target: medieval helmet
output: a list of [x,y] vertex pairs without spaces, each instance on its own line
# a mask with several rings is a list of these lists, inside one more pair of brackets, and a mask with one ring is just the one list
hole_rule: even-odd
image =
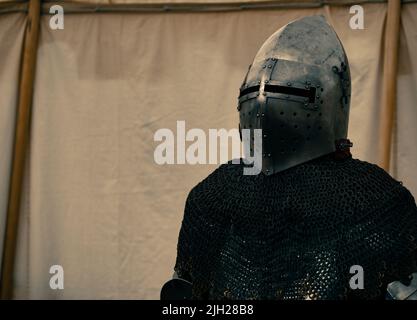
[[[351,84],[348,60],[343,47],[336,33],[322,16],[309,16],[287,24],[268,38],[257,53],[240,89],[238,109],[240,114],[240,129],[262,129],[262,172],[269,175],[335,151],[340,141],[346,141],[348,126]],[[248,149],[254,150],[254,141],[250,139]]]

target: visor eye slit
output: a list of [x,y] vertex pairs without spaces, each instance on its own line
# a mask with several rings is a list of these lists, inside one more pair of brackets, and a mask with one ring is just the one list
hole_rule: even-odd
[[312,86],[307,89],[294,87],[293,86],[271,85],[265,85],[264,92],[278,93],[295,96],[307,98],[310,103],[314,103],[316,99],[316,88]]
[[[295,87],[291,85],[289,86],[279,85],[265,84],[263,92],[266,93],[277,93],[286,95],[288,97],[293,96],[305,98],[306,102],[311,103],[316,103],[316,98],[321,98],[315,94],[317,90],[315,86],[308,86],[308,88],[303,88]],[[259,92],[260,88],[260,85],[256,85],[254,86],[248,87],[240,91],[239,99],[242,97],[252,93]]]
[[259,91],[260,87],[260,85],[256,85],[256,86],[249,87],[242,90],[241,91],[239,95],[239,99],[240,98],[248,94]]

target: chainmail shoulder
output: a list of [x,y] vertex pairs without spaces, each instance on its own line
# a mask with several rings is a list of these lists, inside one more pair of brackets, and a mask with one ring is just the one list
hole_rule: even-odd
[[[184,215],[179,236],[175,269],[179,276],[193,282],[193,299],[377,299],[384,296],[387,284],[395,280],[404,279],[417,270],[416,264],[417,210],[414,199],[408,190],[383,170],[375,165],[350,158],[338,162],[328,155],[270,176],[260,174],[255,176],[243,175],[243,165],[229,163],[222,165],[191,190],[186,201]],[[364,271],[364,289],[350,289],[349,282],[352,275],[349,271],[353,265],[360,265]]]

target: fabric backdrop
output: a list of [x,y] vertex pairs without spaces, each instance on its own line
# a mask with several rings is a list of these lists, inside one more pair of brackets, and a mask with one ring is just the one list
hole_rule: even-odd
[[7,206],[12,156],[14,134],[15,112],[17,103],[18,83],[20,59],[26,18],[24,14],[20,13],[14,13],[12,14],[0,14],[0,178],[0,266],[2,258],[1,254],[3,246],[4,236],[4,230]]
[[[150,13],[66,14],[64,30],[50,30],[48,15],[42,16],[31,130],[31,143],[25,180],[15,275],[15,294],[17,298],[100,298],[157,299],[161,285],[171,276],[176,254],[176,244],[186,196],[190,189],[216,167],[212,165],[157,165],[153,157],[155,146],[153,135],[159,128],[171,128],[175,133],[176,121],[185,119],[187,128],[237,128],[238,116],[236,109],[238,89],[255,53],[267,37],[289,21],[311,14],[324,14],[337,31],[346,49],[351,65],[353,91],[349,135],[354,144],[353,156],[376,163],[383,57],[383,34],[386,11],[386,4],[367,4],[365,8],[365,30],[349,29],[349,6],[343,6],[306,9],[203,13]],[[417,48],[417,4],[403,5],[402,18],[398,108],[396,122],[392,173],[417,195],[416,106],[417,65],[414,58]],[[49,286],[49,267],[57,264],[64,268],[65,290],[51,290]],[[21,35],[17,24],[1,21],[9,31]],[[9,81],[12,70],[0,72],[2,85],[6,76]],[[15,94],[3,105],[12,106]],[[1,118],[1,131],[9,125]]]

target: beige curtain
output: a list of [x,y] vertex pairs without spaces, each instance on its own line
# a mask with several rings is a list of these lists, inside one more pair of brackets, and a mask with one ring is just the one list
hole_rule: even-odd
[[403,6],[401,20],[402,18],[399,60],[399,66],[397,82],[398,91],[396,121],[396,128],[394,132],[391,173],[399,180],[403,181],[406,186],[410,188],[415,198],[417,198],[417,104],[417,62],[416,58],[417,48],[417,3]]
[[4,239],[4,230],[7,206],[8,195],[12,156],[15,122],[15,112],[17,103],[18,81],[21,51],[22,47],[24,30],[26,18],[24,14],[18,13],[0,15],[0,178],[0,266],[1,264],[3,243]]
[[[157,143],[153,139],[155,131],[161,128],[175,129],[177,120],[186,120],[186,128],[235,128],[238,122],[236,107],[238,89],[252,58],[265,39],[282,25],[302,16],[322,13],[335,28],[346,48],[351,64],[353,92],[349,136],[354,143],[353,156],[376,163],[377,130],[380,107],[383,27],[386,13],[386,4],[365,4],[365,30],[349,29],[349,6],[288,10],[258,10],[238,12],[194,13],[69,14],[65,16],[65,30],[49,29],[49,15],[42,16],[32,121],[30,157],[26,174],[15,278],[16,298],[99,298],[158,299],[161,284],[171,276],[176,253],[176,244],[186,196],[190,189],[216,167],[205,165],[178,165],[158,166],[152,157]],[[416,111],[415,104],[417,68],[414,59],[417,43],[416,31],[417,5],[407,4],[403,9],[398,106],[393,173],[417,195],[416,168]],[[57,264],[64,268],[65,290],[49,289],[49,267]]]

